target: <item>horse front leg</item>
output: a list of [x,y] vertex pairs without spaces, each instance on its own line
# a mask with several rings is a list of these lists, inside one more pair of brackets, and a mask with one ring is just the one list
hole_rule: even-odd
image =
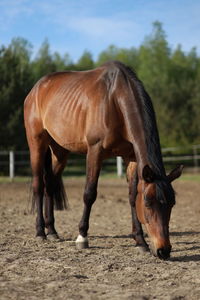
[[129,202],[131,207],[132,225],[132,231],[133,237],[136,243],[135,246],[142,250],[144,253],[144,251],[148,251],[149,249],[148,245],[145,240],[144,237],[142,226],[137,216],[135,204],[136,200],[137,192],[138,179],[137,172],[137,164],[134,162],[128,162],[127,165],[127,177],[129,185]]
[[87,159],[87,164],[86,183],[83,197],[84,205],[83,214],[81,220],[79,224],[79,234],[76,240],[76,245],[78,249],[82,249],[87,248],[89,247],[88,238],[89,220],[92,206],[96,199],[97,193],[97,188],[99,175],[101,167],[101,158],[100,147],[99,145],[95,145],[88,150]]
[[138,219],[136,212],[135,206],[133,205],[131,205],[132,223],[132,231],[133,237],[136,243],[135,246],[140,248],[139,249],[143,252],[149,251],[149,247],[144,238],[143,230],[141,224]]

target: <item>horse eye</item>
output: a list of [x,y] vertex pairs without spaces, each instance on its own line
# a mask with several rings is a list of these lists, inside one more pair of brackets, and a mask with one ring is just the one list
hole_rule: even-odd
[[165,199],[161,199],[160,202],[162,205],[167,205],[167,203]]

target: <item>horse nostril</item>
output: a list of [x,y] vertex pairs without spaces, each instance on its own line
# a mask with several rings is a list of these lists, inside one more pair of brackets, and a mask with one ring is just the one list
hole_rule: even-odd
[[169,258],[170,256],[171,247],[167,248],[161,248],[157,250],[157,255],[159,258],[164,260]]

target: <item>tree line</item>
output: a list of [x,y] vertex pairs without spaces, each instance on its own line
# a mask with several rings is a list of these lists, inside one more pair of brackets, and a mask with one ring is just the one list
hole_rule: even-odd
[[119,60],[135,70],[138,76],[143,82],[152,99],[156,113],[161,143],[162,147],[181,146],[192,144],[200,144],[200,58],[195,48],[192,48],[187,54],[183,51],[180,44],[174,49],[171,48],[167,40],[165,32],[160,22],[154,22],[152,31],[144,40],[140,47],[122,48],[111,45],[99,54],[98,59],[94,60],[91,53],[86,50],[75,64],[69,54],[61,55],[57,52],[51,53],[50,46],[47,39],[44,41],[34,59],[32,59],[32,47],[28,40],[21,38],[14,38],[8,46],[0,45],[0,150],[11,149],[18,150],[27,149],[23,120],[23,103],[26,96],[36,81],[44,75],[53,72],[67,70],[85,70],[94,68],[109,60]]

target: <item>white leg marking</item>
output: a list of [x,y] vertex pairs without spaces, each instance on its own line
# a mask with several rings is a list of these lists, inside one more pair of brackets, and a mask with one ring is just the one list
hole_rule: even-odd
[[83,236],[79,234],[76,240],[76,243],[88,243],[88,237],[83,237]]
[[79,234],[76,240],[76,248],[80,250],[83,249],[85,249],[89,247],[88,240],[88,238],[86,237],[84,237]]

